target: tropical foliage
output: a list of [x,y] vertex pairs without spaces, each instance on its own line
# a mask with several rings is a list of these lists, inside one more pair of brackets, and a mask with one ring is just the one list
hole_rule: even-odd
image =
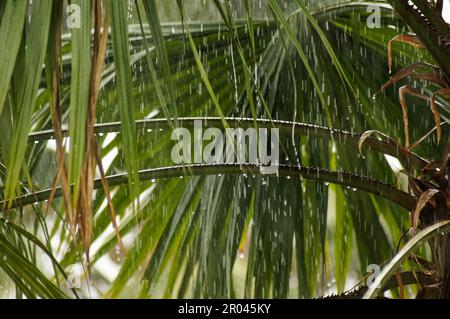
[[[124,1],[101,0],[7,1],[0,2],[0,135],[0,187],[3,212],[0,221],[0,294],[4,297],[29,298],[150,297],[238,297],[309,298],[347,291],[364,284],[369,270],[375,264],[384,270],[364,296],[421,297],[450,297],[450,268],[448,235],[450,146],[448,90],[449,83],[446,23],[409,21],[398,7],[408,1],[284,0],[146,0]],[[280,167],[277,176],[262,175],[257,164],[243,164],[175,166],[171,159],[172,129],[182,126],[193,129],[194,119],[203,119],[205,127],[276,127],[280,129]],[[442,1],[412,1],[422,13],[429,9],[440,16]],[[437,24],[439,41],[424,40],[425,30]],[[366,22],[379,12],[380,24],[373,28]],[[398,96],[399,88],[407,84],[411,94]]]

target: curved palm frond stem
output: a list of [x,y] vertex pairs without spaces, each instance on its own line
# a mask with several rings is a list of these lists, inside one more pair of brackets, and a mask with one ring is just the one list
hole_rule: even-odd
[[[286,134],[303,135],[328,139],[345,144],[354,145],[357,147],[362,135],[350,132],[317,125],[280,120],[256,119],[258,127],[275,127],[280,129],[280,134]],[[400,145],[389,141],[381,141],[377,139],[368,137],[364,142],[364,147],[370,150],[382,153],[398,158],[403,165],[416,168],[421,169],[429,162],[414,153],[405,149],[402,149]],[[215,127],[224,127],[220,117],[187,117],[178,119],[181,127],[194,128],[194,122],[199,120],[203,122],[204,128]],[[138,130],[165,129],[172,129],[166,119],[146,119],[136,121],[136,127]],[[255,119],[251,118],[233,118],[228,117],[224,118],[230,127],[238,127],[246,129],[254,126]],[[101,133],[120,132],[121,122],[109,122],[95,125],[95,133]],[[52,139],[54,135],[54,130],[47,130],[29,134],[29,142],[37,142]],[[62,133],[67,137],[67,130],[63,130]]]
[[450,51],[446,44],[446,40],[448,37],[450,32],[450,28],[440,15],[433,11],[427,1],[421,0],[412,1],[392,0],[388,0],[396,12],[408,25],[433,57],[447,78],[450,78],[450,63],[448,57],[450,55]]
[[[139,171],[140,181],[146,181],[157,179],[180,177],[215,175],[219,174],[230,175],[260,175],[276,177],[298,177],[316,181],[337,184],[368,192],[385,198],[409,210],[415,207],[417,199],[413,196],[406,193],[386,183],[351,173],[342,171],[332,171],[315,167],[303,167],[288,165],[279,165],[277,175],[264,175],[261,170],[264,166],[253,164],[193,164],[189,165],[174,166],[148,169]],[[9,209],[20,207],[47,200],[53,189],[46,189],[44,190],[27,194],[17,198],[13,201]],[[108,184],[112,186],[126,184],[128,176],[126,172],[121,174],[113,175],[107,177]],[[97,189],[102,187],[101,179],[94,180],[94,188]],[[55,197],[61,196],[62,192],[61,186],[55,190]],[[4,202],[0,202],[1,207],[5,207]]]
[[444,235],[450,232],[450,220],[446,220],[437,223],[424,229],[412,238],[391,260],[385,267],[381,273],[376,277],[375,281],[367,291],[363,297],[365,299],[370,299],[376,297],[380,290],[394,273],[401,264],[414,250],[417,247],[428,240],[436,236]]
[[[316,16],[338,10],[352,10],[356,7],[365,6],[363,7],[374,6],[392,10],[392,6],[390,4],[381,2],[371,1],[356,1],[348,0],[350,1],[341,3],[328,5],[324,7],[309,11],[312,16]],[[291,18],[303,12],[303,8],[299,8],[295,10],[288,15],[288,18]]]

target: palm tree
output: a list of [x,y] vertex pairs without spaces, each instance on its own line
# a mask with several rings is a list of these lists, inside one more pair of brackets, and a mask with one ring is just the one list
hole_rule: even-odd
[[[9,297],[45,298],[102,297],[244,297],[303,298],[346,292],[346,296],[439,297],[449,297],[448,218],[448,118],[450,109],[445,95],[450,79],[443,23],[407,21],[403,2],[327,0],[207,1],[144,0],[126,1],[79,0],[37,1],[3,1],[0,5],[0,42],[8,45],[0,50],[0,132],[0,182],[3,212],[0,221],[0,292]],[[170,155],[174,142],[170,135],[177,126],[192,129],[196,120],[202,120],[204,127],[278,127],[280,134],[280,165],[276,176],[263,175],[257,164],[194,164],[175,166]],[[393,66],[398,71],[418,62],[433,72],[413,70],[396,76],[380,91],[389,78],[387,43],[400,34],[410,35],[392,43]],[[423,95],[433,96],[433,113],[423,99],[407,97],[407,108],[399,106],[398,87],[406,81]],[[429,8],[440,15],[442,2],[413,1],[425,18]],[[422,35],[429,27],[444,41],[427,42]],[[371,286],[366,273],[378,267],[383,270]],[[372,29],[366,21],[380,17],[380,24]],[[432,95],[437,91],[436,73],[444,93]],[[406,137],[419,143],[403,146]]]

